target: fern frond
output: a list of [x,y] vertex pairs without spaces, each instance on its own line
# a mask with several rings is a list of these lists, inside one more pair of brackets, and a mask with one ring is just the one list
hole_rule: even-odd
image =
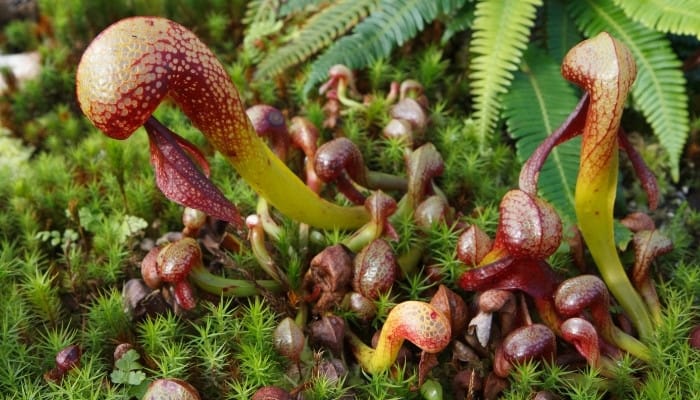
[[278,75],[293,66],[303,61],[321,49],[328,46],[332,41],[352,28],[370,12],[376,6],[377,0],[343,0],[328,7],[312,17],[305,25],[299,33],[295,35],[289,43],[268,55],[259,65],[255,75],[255,79],[263,79]]
[[580,42],[582,38],[580,33],[566,11],[564,2],[561,0],[550,0],[545,5],[545,18],[546,40],[545,44],[548,54],[551,55],[556,62],[561,62],[568,50]]
[[466,30],[472,27],[474,19],[474,8],[471,3],[461,7],[450,17],[445,20],[445,29],[440,41],[441,45],[445,45],[455,34]]
[[500,97],[507,89],[520,62],[523,51],[527,46],[531,28],[534,24],[537,6],[541,4],[541,0],[492,0],[479,2],[476,6],[472,40],[469,47],[473,57],[470,64],[471,93],[474,98],[475,118],[479,134],[483,137],[491,135],[499,118],[500,106]]
[[327,77],[329,68],[336,64],[343,64],[352,69],[364,67],[370,64],[375,60],[389,56],[394,47],[401,45],[414,36],[437,17],[442,8],[451,4],[459,5],[461,1],[442,1],[440,11],[435,0],[382,0],[372,14],[355,27],[351,35],[343,37],[322,54],[313,64],[303,92],[308,93],[312,87]]
[[256,42],[279,31],[282,26],[282,22],[277,20],[277,9],[279,5],[279,0],[253,0],[247,3],[245,13],[242,20],[245,26],[243,47],[252,59],[257,60],[261,57],[261,52],[257,49]]
[[673,52],[667,39],[661,34],[631,20],[609,0],[584,0],[570,3],[570,10],[575,21],[586,36],[591,37],[602,31],[606,31],[626,44],[634,56],[637,66],[637,79],[632,88],[632,95],[635,103],[651,126],[662,147],[668,153],[672,177],[676,182],[679,177],[679,162],[685,141],[689,133],[688,101],[680,62]]
[[279,5],[279,0],[252,0],[247,3],[244,17],[242,21],[247,26],[257,23],[273,20],[276,18],[277,9]]
[[300,12],[306,8],[310,6],[317,6],[327,1],[325,0],[288,0],[281,5],[279,11],[279,15],[282,17]]
[[622,9],[627,16],[633,20],[649,28],[659,31],[685,35],[692,35],[700,39],[700,3],[696,0],[615,0],[615,4]]
[[[521,70],[516,73],[510,89],[503,97],[504,115],[509,134],[516,142],[516,150],[519,161],[523,163],[528,159],[540,143],[560,125],[577,105],[577,97],[573,87],[561,76],[559,64],[540,49],[531,46],[524,54]],[[574,192],[579,166],[580,140],[572,140],[561,144],[554,148],[540,171],[538,187],[539,193],[557,209],[565,220],[575,221],[574,202]]]
[[449,14],[456,11],[460,10],[465,4],[467,0],[436,0],[436,4],[438,8],[438,14]]

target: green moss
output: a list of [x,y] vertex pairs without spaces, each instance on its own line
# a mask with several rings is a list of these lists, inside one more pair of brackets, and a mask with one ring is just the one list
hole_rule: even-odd
[[85,326],[82,341],[88,350],[107,359],[112,354],[115,343],[119,343],[123,341],[127,341],[131,338],[132,332],[130,326],[130,320],[127,314],[125,313],[120,291],[112,289],[108,292],[100,294],[99,297],[89,304],[89,308],[85,316]]
[[17,53],[35,50],[38,45],[38,39],[33,31],[37,29],[36,23],[29,21],[16,20],[10,22],[3,27],[3,34],[6,40],[3,44],[4,53]]
[[[301,248],[306,228],[271,210],[284,235],[268,242],[268,250],[287,276],[293,293],[247,299],[220,299],[202,296],[194,310],[185,314],[165,313],[136,322],[125,313],[121,291],[125,280],[139,275],[139,263],[152,240],[182,229],[182,207],[166,199],[156,187],[145,132],[141,129],[122,142],[106,138],[81,115],[75,97],[74,69],[86,44],[104,27],[122,17],[143,14],[170,17],[194,30],[221,59],[247,106],[263,102],[279,107],[288,118],[301,114],[322,128],[327,98],[305,90],[311,68],[307,62],[275,79],[252,82],[259,61],[294,35],[317,10],[316,2],[279,2],[283,7],[300,11],[282,16],[275,7],[267,9],[278,27],[258,41],[243,41],[249,26],[243,16],[275,2],[210,0],[206,1],[84,0],[40,1],[41,22],[15,21],[3,27],[0,46],[5,51],[39,50],[43,72],[20,89],[0,96],[0,288],[0,392],[5,398],[70,399],[97,398],[127,398],[136,392],[111,378],[114,347],[120,343],[134,344],[147,382],[158,377],[180,377],[193,383],[205,398],[249,399],[259,386],[275,385],[300,391],[305,398],[419,398],[416,360],[373,377],[363,373],[347,353],[342,357],[349,372],[338,379],[318,372],[318,364],[333,357],[327,350],[305,351],[299,369],[273,349],[273,331],[281,318],[290,315],[303,322],[308,316],[303,281],[310,259],[328,245],[342,242],[354,232],[310,230],[308,248]],[[441,10],[448,5],[453,8],[389,58],[369,60],[367,68],[355,71],[359,90],[366,95],[364,106],[342,109],[336,129],[320,128],[320,143],[342,135],[357,143],[369,168],[398,175],[405,175],[404,144],[383,138],[381,131],[390,116],[386,97],[391,81],[419,80],[430,103],[428,128],[417,143],[433,142],[444,159],[444,173],[434,181],[455,208],[457,223],[420,229],[408,212],[390,220],[399,237],[390,244],[409,272],[375,302],[379,314],[369,323],[359,322],[348,309],[330,308],[367,339],[382,324],[393,304],[409,299],[428,301],[437,283],[428,278],[428,265],[442,274],[442,281],[468,301],[474,294],[457,290],[455,284],[464,266],[454,258],[457,238],[465,225],[477,224],[493,238],[498,221],[498,204],[503,193],[517,186],[519,166],[514,147],[500,125],[491,135],[477,131],[467,71],[469,24],[453,25],[456,14],[469,23],[477,2],[437,2]],[[567,398],[692,398],[700,384],[699,355],[686,341],[691,328],[698,324],[697,308],[700,304],[700,271],[696,252],[700,235],[700,213],[691,206],[698,178],[689,158],[677,185],[670,180],[669,158],[653,140],[650,129],[634,114],[624,119],[635,130],[641,152],[659,178],[662,191],[662,209],[652,215],[665,235],[672,239],[675,250],[653,262],[653,271],[664,309],[663,320],[648,343],[653,359],[644,365],[626,356],[606,379],[591,369],[530,363],[517,367],[503,398],[530,398],[537,390],[547,390]],[[257,196],[172,103],[164,103],[156,113],[157,119],[202,149],[210,163],[213,181],[240,209],[243,216],[256,212]],[[203,261],[222,275],[245,279],[264,276],[249,248],[224,252],[209,235]],[[53,367],[55,353],[69,344],[78,344],[83,351],[82,365],[59,382],[47,383],[42,375]],[[447,398],[451,398],[452,377],[467,364],[451,359],[451,346],[440,355],[440,366],[429,371],[428,378],[440,383]],[[630,210],[647,201],[624,160],[621,198]],[[548,260],[563,277],[580,273],[564,248]],[[320,194],[344,205],[350,204],[328,184]],[[462,30],[450,33],[455,40],[438,44],[442,28]],[[697,78],[689,73],[688,94],[697,95]],[[488,373],[491,353],[477,366]],[[302,157],[297,151],[289,165],[300,167]],[[691,112],[691,127],[700,127],[696,112]],[[622,256],[629,263],[634,258],[630,248]],[[390,193],[397,201],[403,193]]]

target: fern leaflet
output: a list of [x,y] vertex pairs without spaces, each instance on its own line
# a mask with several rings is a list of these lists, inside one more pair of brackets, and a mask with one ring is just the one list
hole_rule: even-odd
[[477,4],[473,29],[473,36],[470,46],[472,57],[470,67],[471,91],[474,98],[475,117],[479,134],[483,137],[490,136],[499,118],[500,106],[500,97],[506,90],[513,78],[513,71],[517,69],[523,52],[528,44],[530,29],[534,24],[537,6],[541,4],[541,0],[496,0],[492,1],[482,1]]
[[336,3],[313,16],[298,34],[294,35],[290,42],[276,51],[269,54],[259,65],[255,75],[256,79],[262,79],[277,75],[289,68],[303,61],[321,49],[327,46],[336,38],[346,32],[354,26],[376,6],[377,0],[345,0]]
[[243,23],[249,26],[253,24],[274,20],[276,17],[276,12],[278,5],[278,0],[251,0],[246,6],[246,11],[243,19]]
[[436,4],[438,8],[438,13],[447,15],[460,10],[465,4],[467,0],[436,0]]
[[551,55],[556,62],[561,62],[568,51],[570,49],[582,40],[580,33],[566,11],[565,6],[561,0],[553,0],[545,3],[545,18],[546,40],[545,46],[549,55]]
[[381,0],[375,12],[355,27],[351,35],[343,37],[334,44],[313,63],[312,68],[304,88],[304,93],[308,93],[312,87],[327,77],[329,68],[336,64],[343,64],[352,69],[360,68],[368,65],[374,61],[388,56],[396,45],[401,45],[413,37],[438,16],[439,11],[447,11],[444,7],[462,5],[461,1],[442,1],[439,8],[434,0]]
[[318,6],[325,2],[325,0],[289,0],[281,4],[279,11],[279,15],[282,17],[293,14],[299,12],[303,10],[307,7],[314,6]]
[[681,71],[681,64],[673,52],[667,39],[660,33],[645,27],[631,20],[609,0],[585,0],[570,3],[570,9],[574,19],[586,36],[591,37],[602,31],[606,31],[627,45],[634,56],[638,70],[637,79],[632,88],[633,99],[651,126],[661,145],[668,152],[672,178],[677,181],[679,177],[679,161],[689,130],[688,101],[685,89],[685,79]]
[[282,26],[282,22],[276,20],[276,11],[279,4],[279,0],[252,0],[246,6],[246,11],[242,21],[246,26],[243,46],[249,53],[252,59],[258,60],[261,54],[255,44],[257,40],[264,38],[275,33],[280,30]]
[[450,18],[445,21],[445,30],[440,41],[441,45],[445,45],[453,36],[459,32],[464,31],[472,27],[474,18],[474,10],[471,4],[468,6],[464,6],[457,10]]
[[644,25],[649,28],[664,32],[668,32],[676,34],[682,34],[693,35],[700,39],[700,3],[696,0],[615,0],[615,4],[622,9],[629,18]]
[[[503,97],[504,115],[509,133],[516,141],[516,149],[519,160],[522,164],[528,159],[540,143],[560,125],[577,105],[577,97],[572,86],[561,77],[558,64],[547,54],[535,47],[531,47],[525,52],[522,69],[516,74],[510,89]],[[580,139],[565,142],[555,147],[540,171],[538,188],[541,195],[556,207],[565,220],[575,221],[574,202],[574,192],[578,171],[580,147]]]

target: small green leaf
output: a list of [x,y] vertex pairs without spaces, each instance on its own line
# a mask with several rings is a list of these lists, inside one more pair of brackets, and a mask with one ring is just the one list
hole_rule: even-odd
[[111,373],[110,377],[113,383],[122,384],[126,384],[134,386],[140,385],[145,380],[146,376],[141,370],[144,367],[137,361],[140,356],[134,349],[130,349],[115,362],[116,369]]
[[130,349],[119,358],[115,363],[116,369],[124,371],[129,371],[143,368],[141,364],[137,361],[140,357],[137,351],[133,349]]
[[128,238],[146,228],[148,224],[144,219],[134,216],[126,215],[121,223],[119,231],[120,235],[120,241],[121,243],[125,242]]
[[633,239],[633,235],[632,231],[617,220],[614,220],[614,239],[617,246],[621,251],[625,251],[632,240]]
[[126,372],[122,370],[113,370],[110,376],[111,381],[116,384],[123,384],[128,382],[128,372]]
[[140,384],[145,380],[146,376],[142,371],[130,371],[128,375],[128,379],[127,384],[135,386]]
[[102,213],[94,214],[88,207],[81,207],[78,212],[78,215],[80,222],[81,227],[90,232],[94,232],[98,231],[104,217]]

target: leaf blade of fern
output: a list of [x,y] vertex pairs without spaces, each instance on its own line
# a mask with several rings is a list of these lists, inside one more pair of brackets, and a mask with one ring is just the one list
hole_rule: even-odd
[[347,32],[361,20],[367,16],[376,5],[377,0],[344,0],[335,3],[313,16],[290,42],[265,57],[259,65],[255,73],[255,80],[265,79],[279,74],[291,67],[303,61],[323,48],[328,46],[334,39]]
[[259,60],[261,54],[254,44],[258,41],[277,32],[282,26],[282,22],[277,20],[277,14],[278,0],[252,0],[247,3],[244,15],[242,21],[245,26],[243,47],[251,59]]
[[528,42],[530,29],[534,25],[537,7],[543,3],[539,0],[500,0],[496,1],[482,1],[477,4],[473,29],[473,36],[470,46],[470,51],[473,55],[470,65],[471,93],[474,99],[475,117],[479,134],[485,137],[491,134],[496,125],[500,110],[500,96],[505,92],[513,77],[513,71],[516,70]]
[[700,4],[695,0],[615,0],[615,4],[622,9],[629,18],[646,26],[653,29],[665,32],[683,35],[692,35],[700,39]]
[[[433,21],[438,15],[438,8],[434,0],[381,0],[374,12],[354,28],[353,33],[342,38],[328,48],[318,59],[313,62],[307,81],[304,87],[304,93],[308,93],[312,87],[327,77],[329,68],[336,64],[342,64],[352,69],[362,68],[374,61],[389,56],[394,47],[399,46],[415,36],[427,24]],[[457,6],[462,2],[456,1],[450,4]]]
[[276,12],[278,4],[278,0],[252,0],[246,4],[246,10],[242,21],[245,25],[249,26],[256,23],[272,20],[276,19]]
[[550,0],[545,5],[545,14],[546,44],[547,53],[551,55],[555,61],[560,62],[569,49],[581,41],[581,35],[566,11],[564,2],[560,0]]
[[[522,70],[517,72],[510,89],[503,97],[504,115],[509,134],[516,142],[516,152],[519,160],[522,164],[529,158],[539,144],[564,121],[577,104],[577,97],[573,88],[561,77],[558,64],[549,56],[535,47],[531,47],[524,53]],[[555,206],[565,221],[575,221],[574,202],[574,192],[578,171],[580,140],[565,142],[554,148],[539,174],[538,190],[545,199]]]
[[690,132],[687,94],[685,90],[685,79],[681,71],[681,64],[673,52],[667,39],[661,34],[631,20],[609,0],[584,0],[579,2],[572,2],[569,9],[574,20],[587,37],[591,37],[604,30],[620,40],[630,48],[637,64],[637,79],[632,88],[631,93],[636,105],[647,120],[659,142],[668,155],[672,178],[677,181],[679,177],[679,163],[684,144]]
[[315,6],[319,5],[326,0],[288,0],[281,4],[279,10],[279,15],[282,17],[299,12],[310,6]]

